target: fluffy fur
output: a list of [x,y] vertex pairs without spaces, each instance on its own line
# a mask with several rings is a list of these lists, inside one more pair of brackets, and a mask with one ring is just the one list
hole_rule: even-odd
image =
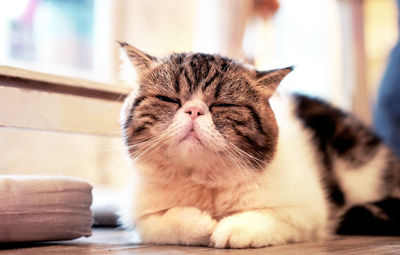
[[137,73],[133,91],[126,99],[121,116],[121,123],[126,144],[138,176],[131,218],[135,224],[143,242],[161,244],[204,245],[220,248],[237,248],[256,247],[327,238],[338,228],[342,216],[350,207],[373,203],[388,198],[398,184],[399,166],[392,154],[368,129],[348,115],[321,101],[298,95],[272,97],[280,82],[293,68],[287,68],[261,72],[230,59],[214,55],[191,53],[173,54],[164,58],[156,58],[144,53],[125,43],[121,43],[125,60]]

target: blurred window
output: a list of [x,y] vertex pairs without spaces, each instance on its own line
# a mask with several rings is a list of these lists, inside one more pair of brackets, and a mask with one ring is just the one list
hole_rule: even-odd
[[86,78],[94,80],[111,81],[113,69],[108,42],[112,40],[110,34],[110,0],[95,1],[91,0],[13,0],[13,1],[0,1],[0,65],[13,66],[48,73]]

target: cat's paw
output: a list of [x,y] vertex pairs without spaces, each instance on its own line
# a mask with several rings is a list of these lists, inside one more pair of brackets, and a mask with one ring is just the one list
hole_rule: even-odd
[[174,219],[180,222],[178,229],[180,233],[178,233],[181,237],[181,244],[190,245],[208,245],[210,241],[210,237],[213,232],[216,225],[217,225],[217,221],[212,218],[211,215],[198,209],[194,207],[176,207],[169,209],[166,213],[166,218]]
[[250,214],[238,215],[230,216],[221,220],[217,225],[211,237],[210,245],[217,248],[247,248],[254,247],[254,248],[267,246],[282,243],[274,238],[270,228],[271,224],[263,224],[269,222],[264,219],[259,221],[258,222],[257,218]]

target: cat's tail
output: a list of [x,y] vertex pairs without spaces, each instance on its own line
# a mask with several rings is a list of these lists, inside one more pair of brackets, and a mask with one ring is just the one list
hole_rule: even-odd
[[400,180],[399,180],[397,185],[394,190],[391,196],[391,197],[395,198],[400,199]]
[[386,164],[382,176],[382,189],[385,190],[386,197],[379,201],[353,207],[346,212],[342,219],[337,232],[340,234],[355,235],[363,235],[400,236],[400,160],[391,153],[388,153],[386,160]]
[[390,236],[400,236],[400,199],[394,198],[388,198],[378,202],[354,207],[347,211],[343,218],[342,222],[341,222],[337,232],[340,234],[353,235],[367,235]]
[[391,171],[391,174],[388,175],[388,177],[393,179],[394,180],[394,184],[395,186],[390,196],[391,197],[398,199],[400,199],[400,159],[393,155],[390,157],[388,165],[388,171]]

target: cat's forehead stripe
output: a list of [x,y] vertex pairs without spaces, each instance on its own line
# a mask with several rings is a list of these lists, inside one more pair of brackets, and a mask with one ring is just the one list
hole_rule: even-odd
[[[191,94],[198,90],[200,87],[203,92],[216,81],[220,80],[220,79],[228,69],[232,62],[232,60],[223,57],[200,53],[187,54],[182,53],[178,54],[172,54],[166,61],[174,65],[176,70],[175,73],[174,89],[179,95],[184,84],[187,90]],[[218,90],[217,95],[220,94]]]
[[207,59],[204,54],[193,54],[188,62],[189,65],[187,66],[189,74],[192,79],[190,84],[188,84],[189,88],[189,90],[192,94],[197,89],[202,80],[204,80],[208,74],[210,70],[210,64],[209,64]]
[[180,69],[176,75],[175,73],[175,81],[173,85],[175,90],[175,92],[179,94],[180,92]]
[[212,84],[215,79],[220,75],[219,71],[215,70],[214,69],[214,74],[207,80],[205,82],[203,87],[202,88],[203,93],[211,83]]

